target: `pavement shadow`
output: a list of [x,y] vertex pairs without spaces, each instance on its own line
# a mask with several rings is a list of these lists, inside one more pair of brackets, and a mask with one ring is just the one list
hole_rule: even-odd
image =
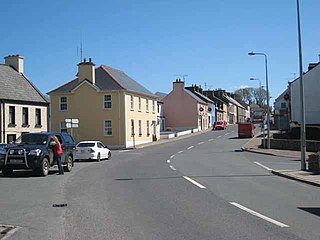
[[[0,178],[40,178],[45,176],[41,176],[31,170],[18,170],[13,172],[11,176],[3,176],[3,174],[0,174]],[[56,175],[58,172],[58,170],[49,170],[48,176],[52,175]]]

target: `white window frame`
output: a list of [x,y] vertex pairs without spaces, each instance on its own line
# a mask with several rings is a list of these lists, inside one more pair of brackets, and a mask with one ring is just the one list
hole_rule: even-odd
[[142,101],[140,96],[139,98],[138,96],[138,109],[141,113],[141,101]]
[[152,112],[155,113],[155,100],[152,100]]
[[149,99],[146,99],[146,112],[149,112]]
[[140,119],[138,122],[139,132],[139,136],[142,136],[142,122]]
[[147,136],[150,136],[150,124],[148,119],[146,122],[147,127],[146,125],[147,131]]
[[[64,111],[62,112],[68,111],[68,97],[66,96],[60,96],[59,99],[59,111]],[[66,109],[62,109],[61,107],[63,103],[64,105],[65,103]],[[63,102],[61,101],[63,97],[64,98],[66,99],[66,102]]]
[[[112,95],[110,94],[105,94],[103,97],[103,109],[110,110],[108,109],[112,109]],[[107,104],[110,103],[110,107],[107,107]],[[106,97],[110,97],[110,100],[106,99]]]
[[[103,128],[104,136],[111,137],[109,136],[113,136],[113,127],[112,120],[110,119],[105,119],[103,123]],[[108,134],[108,131],[106,131],[106,128],[112,128],[111,129],[111,134]],[[109,125],[108,127],[106,126],[106,122],[110,122],[111,123],[111,127]]]
[[61,121],[60,124],[60,132],[63,133],[61,132],[68,133],[68,129],[67,129],[65,121]]
[[132,95],[130,95],[130,109],[133,110],[134,110],[134,96]]

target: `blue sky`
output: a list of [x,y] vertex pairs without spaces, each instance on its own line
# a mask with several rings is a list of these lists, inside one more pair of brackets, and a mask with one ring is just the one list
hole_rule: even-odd
[[[251,51],[265,52],[268,56],[269,64],[269,73],[270,95],[275,98],[285,89],[288,81],[293,79],[294,73],[298,73],[296,0],[228,0],[224,1],[208,0],[135,0],[99,1],[61,0],[51,1],[30,0],[26,1],[5,1],[2,5],[1,21],[0,57],[12,54],[22,54],[25,58],[25,73],[44,94],[74,78],[80,58],[78,51],[81,35],[83,43],[83,57],[91,57],[97,66],[103,64],[122,70],[153,92],[160,91],[169,93],[177,74],[186,74],[186,85],[196,84],[205,85],[213,89],[220,88],[233,91],[242,86],[258,87],[258,82],[249,81],[249,77],[260,78],[265,83],[264,58],[258,56],[250,57],[246,54]],[[320,7],[320,0],[300,0],[301,10],[304,71],[310,62],[318,62],[320,51],[319,13]]]

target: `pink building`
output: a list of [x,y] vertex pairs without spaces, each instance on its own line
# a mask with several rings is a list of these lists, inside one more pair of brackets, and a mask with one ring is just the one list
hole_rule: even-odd
[[172,130],[176,130],[195,129],[204,130],[208,128],[208,104],[193,93],[185,88],[185,83],[180,80],[176,80],[173,84],[173,89],[166,97],[162,99],[163,105],[163,110],[166,121],[166,128],[172,128]]

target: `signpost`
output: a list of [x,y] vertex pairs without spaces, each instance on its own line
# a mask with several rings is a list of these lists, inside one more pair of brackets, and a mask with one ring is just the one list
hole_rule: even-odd
[[70,131],[72,137],[73,135],[73,128],[78,128],[79,126],[79,119],[72,118],[69,118],[65,119],[66,128],[70,128]]

